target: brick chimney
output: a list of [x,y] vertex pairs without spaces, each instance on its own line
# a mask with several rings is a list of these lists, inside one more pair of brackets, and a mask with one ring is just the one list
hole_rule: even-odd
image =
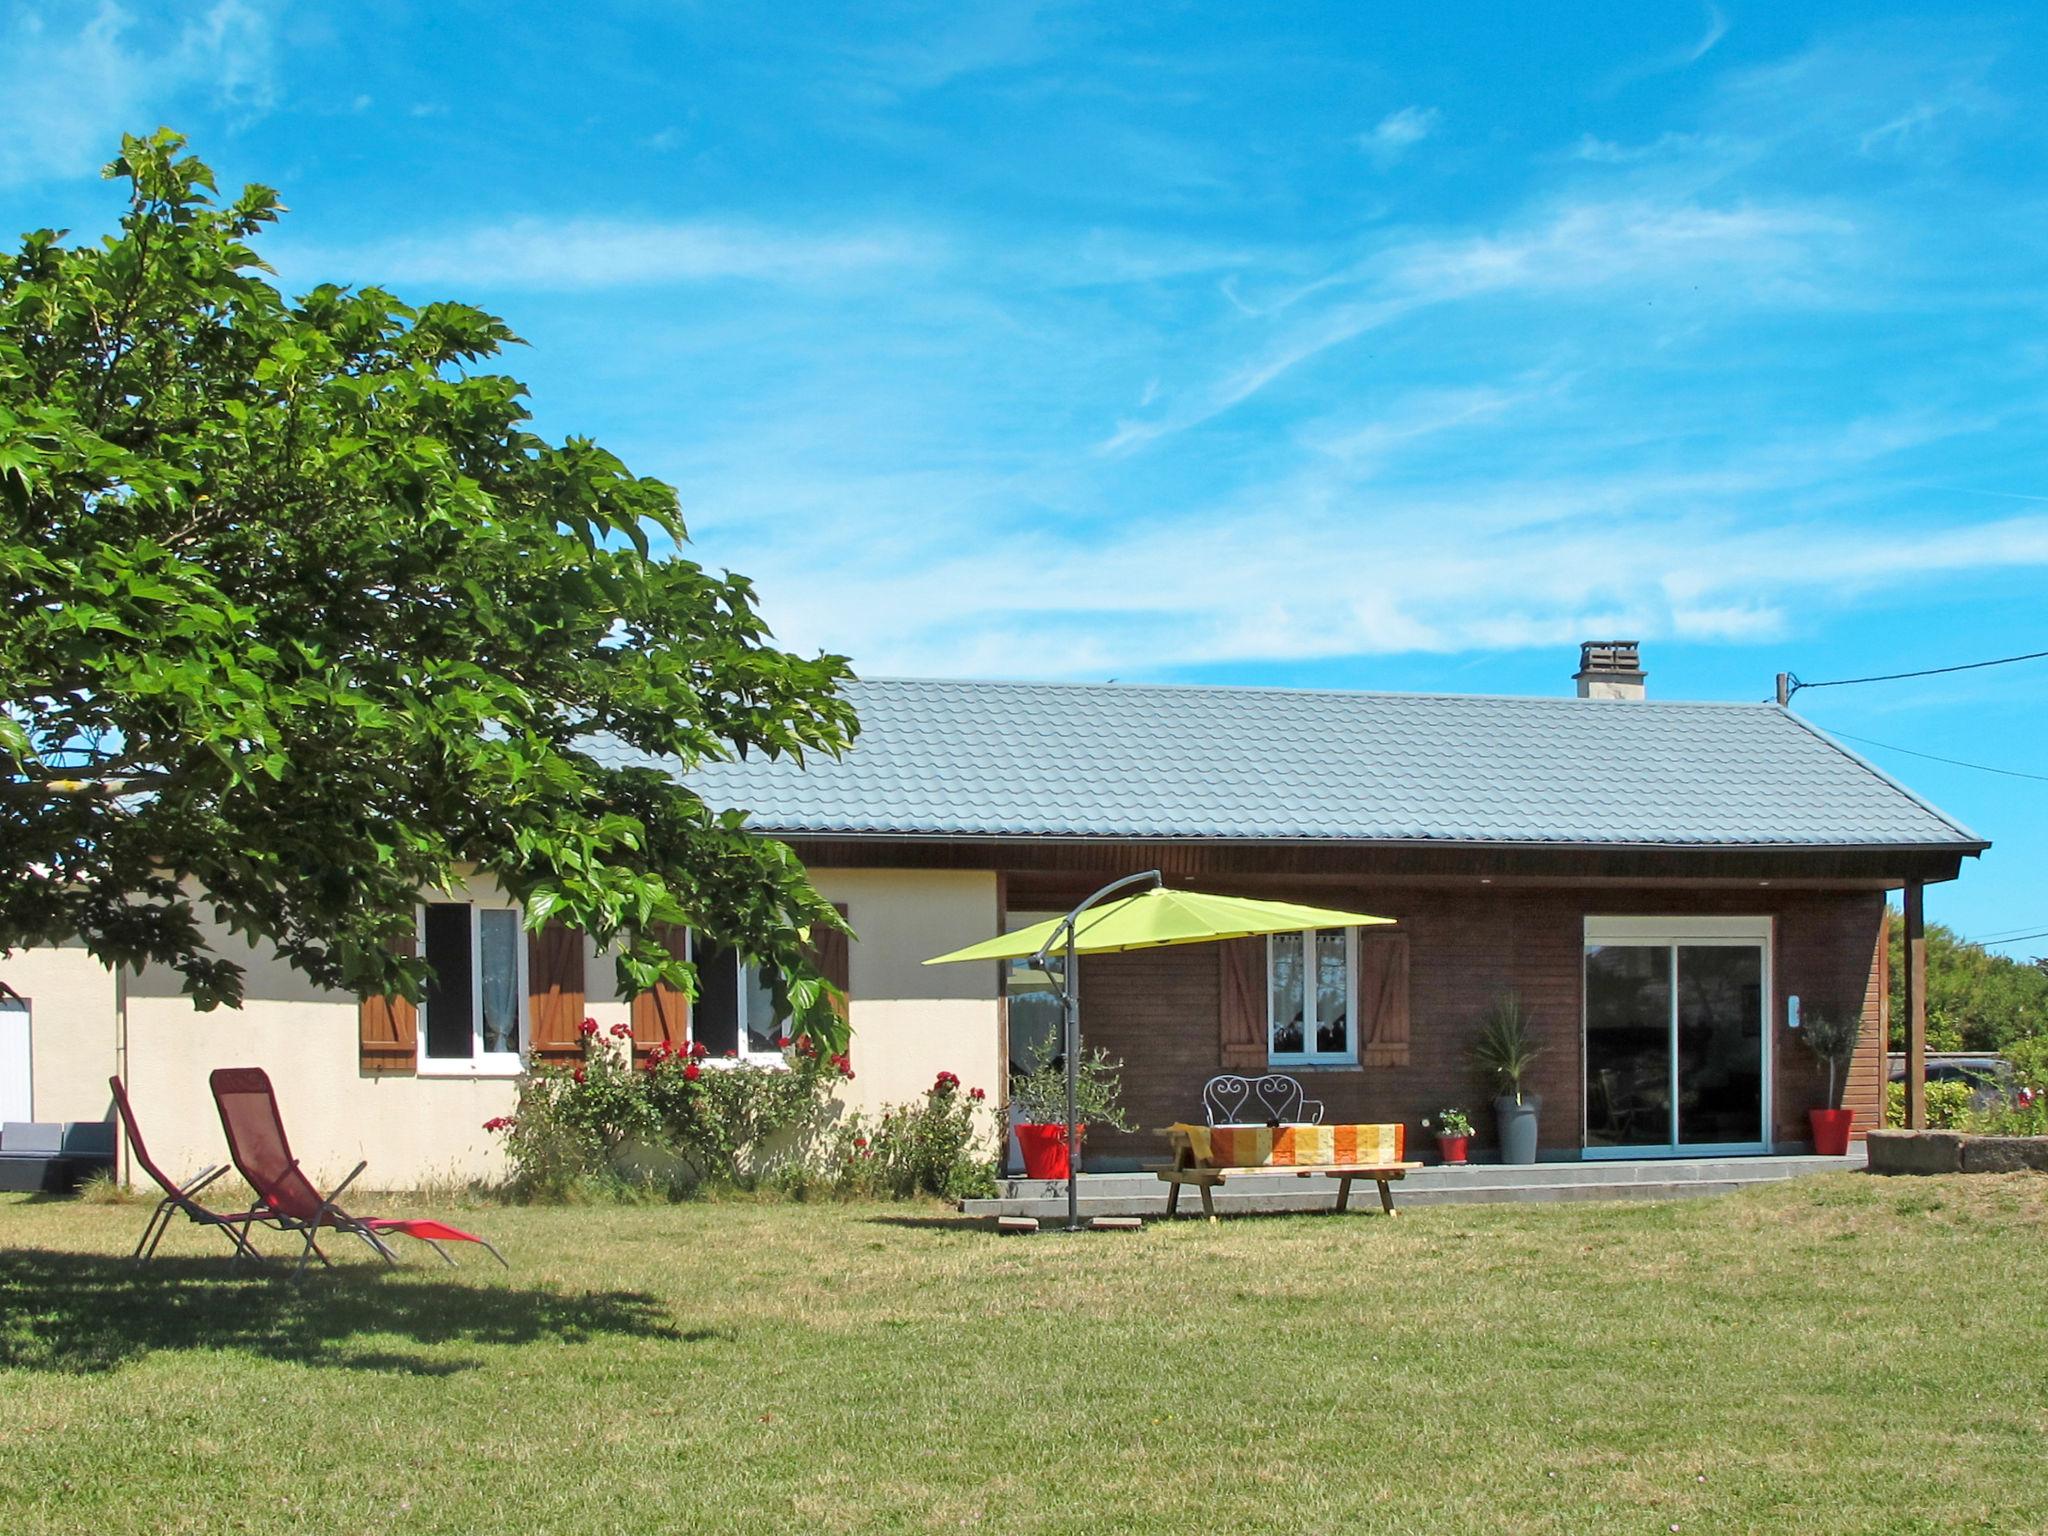
[[1580,668],[1575,677],[1578,697],[1584,699],[1643,700],[1646,696],[1646,674],[1640,665],[1639,642],[1632,640],[1616,641],[1588,641],[1581,644]]

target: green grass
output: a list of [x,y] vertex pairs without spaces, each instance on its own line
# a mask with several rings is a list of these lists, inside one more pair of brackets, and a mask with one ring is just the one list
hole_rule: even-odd
[[1667,1204],[1413,1209],[1392,1223],[1376,1215],[1245,1218],[1112,1234],[999,1238],[931,1208],[710,1204],[577,1209],[471,1208],[453,1214],[499,1241],[514,1269],[347,1266],[299,1285],[226,1275],[224,1242],[182,1224],[151,1271],[126,1264],[142,1209],[8,1198],[0,1207],[0,1530],[113,1533],[236,1529],[430,1532],[831,1531],[1228,1532],[1876,1532],[2048,1530],[2048,1177],[1882,1181],[1846,1173],[1723,1199]]

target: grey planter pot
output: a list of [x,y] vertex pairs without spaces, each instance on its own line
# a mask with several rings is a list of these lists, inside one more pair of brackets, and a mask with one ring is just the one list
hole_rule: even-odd
[[1518,1103],[1512,1095],[1505,1095],[1494,1100],[1502,1162],[1509,1164],[1532,1164],[1537,1160],[1538,1120],[1541,1103],[1540,1095],[1525,1092]]

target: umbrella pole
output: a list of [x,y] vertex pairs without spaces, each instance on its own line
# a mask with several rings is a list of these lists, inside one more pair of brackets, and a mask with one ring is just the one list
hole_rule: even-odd
[[1078,1108],[1079,1013],[1078,1002],[1078,978],[1073,927],[1069,924],[1063,972],[1066,1087],[1066,1147],[1069,1164],[1067,1199],[1069,1231],[1079,1231],[1078,1182],[1080,1163]]
[[1066,1068],[1066,1148],[1069,1164],[1067,1199],[1069,1231],[1081,1231],[1078,1204],[1078,1180],[1080,1169],[1078,1110],[1078,1074],[1080,1045],[1076,922],[1089,909],[1116,892],[1137,884],[1162,885],[1161,873],[1155,870],[1124,877],[1099,888],[1069,912],[1055,933],[1032,959],[1041,970],[1060,932],[1065,938],[1060,988],[1063,1006],[1063,1039]]

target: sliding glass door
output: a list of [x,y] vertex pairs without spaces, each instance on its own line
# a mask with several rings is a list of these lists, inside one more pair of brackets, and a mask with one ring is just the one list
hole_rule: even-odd
[[1765,1151],[1768,1145],[1768,919],[1587,919],[1584,968],[1585,1143],[1588,1156],[1643,1156]]

